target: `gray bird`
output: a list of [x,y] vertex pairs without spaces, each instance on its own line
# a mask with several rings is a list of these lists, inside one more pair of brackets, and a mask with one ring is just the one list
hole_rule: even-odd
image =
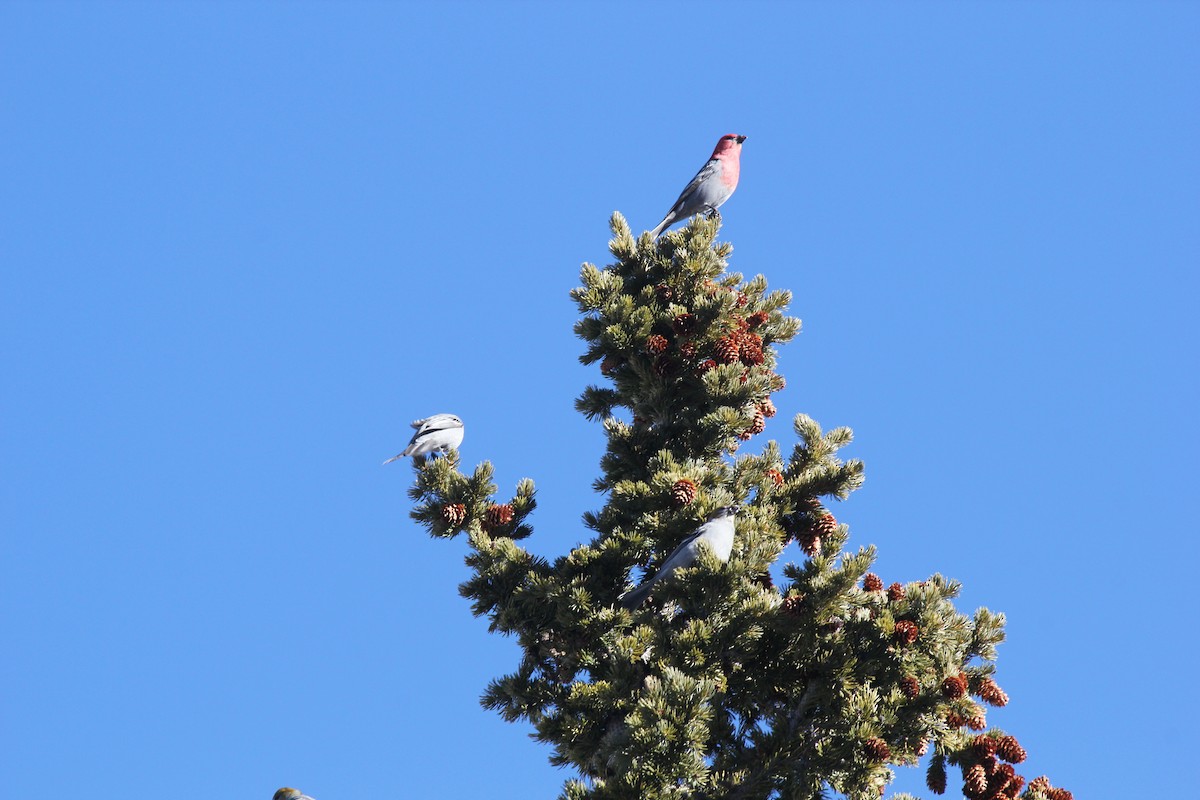
[[303,794],[299,790],[289,787],[283,787],[276,791],[272,800],[313,800],[313,798]]
[[385,465],[406,456],[424,455],[435,452],[447,453],[450,449],[459,447],[464,437],[464,424],[458,417],[452,414],[436,414],[427,418],[414,421],[410,425],[417,430],[405,450],[382,463]]
[[717,209],[728,200],[737,187],[740,174],[740,151],[747,136],[728,133],[719,140],[710,158],[684,189],[666,216],[650,233],[655,239],[669,226],[698,213],[718,214]]
[[698,559],[700,545],[705,545],[721,562],[727,562],[731,553],[735,531],[735,516],[739,509],[736,505],[721,507],[708,516],[708,520],[680,543],[665,560],[655,575],[621,597],[620,604],[624,609],[634,609],[643,602],[656,584],[679,569],[694,565]]

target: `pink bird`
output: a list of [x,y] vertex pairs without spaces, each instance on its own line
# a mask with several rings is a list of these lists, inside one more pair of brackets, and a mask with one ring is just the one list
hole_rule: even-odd
[[727,201],[737,187],[740,170],[740,155],[742,144],[747,136],[728,133],[719,140],[710,158],[685,188],[663,220],[651,233],[655,239],[670,225],[699,213],[718,215],[717,209]]

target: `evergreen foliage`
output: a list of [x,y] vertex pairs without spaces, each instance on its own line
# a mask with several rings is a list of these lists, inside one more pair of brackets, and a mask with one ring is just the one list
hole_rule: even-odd
[[[949,766],[959,771],[968,798],[1070,798],[1043,777],[1027,783],[1012,767],[1026,758],[1015,738],[987,728],[983,701],[1002,706],[1008,698],[992,679],[997,644],[1004,638],[1004,616],[982,608],[969,617],[954,609],[959,583],[940,576],[887,588],[869,572],[874,548],[847,549],[849,534],[824,508],[828,498],[844,499],[863,482],[863,464],[837,456],[852,437],[847,427],[825,431],[803,414],[792,425],[798,440],[787,459],[773,440],[757,455],[737,455],[741,443],[762,432],[774,409],[769,395],[784,388],[773,349],[798,334],[800,321],[785,314],[792,295],[726,270],[732,246],[715,241],[720,221],[698,218],[657,240],[633,237],[623,217],[613,214],[610,250],[616,262],[603,269],[585,263],[574,297],[581,314],[575,332],[586,344],[583,363],[598,363],[605,383],[587,387],[576,401],[579,411],[604,425],[608,443],[594,487],[607,498],[602,509],[582,515],[595,538],[550,563],[517,544],[532,531],[525,521],[535,507],[533,481],[521,480],[512,499],[498,504],[489,462],[463,474],[457,454],[437,459],[415,458],[414,518],[439,537],[468,536],[472,575],[459,589],[494,631],[517,637],[523,656],[515,671],[492,682],[481,701],[509,721],[526,720],[552,749],[551,762],[577,770],[561,795],[569,800],[657,800],[669,798],[819,799],[835,792],[856,800],[881,797],[896,765],[927,764],[927,784],[936,794],[946,790]],[[706,550],[699,561],[654,588],[652,599],[630,612],[616,604],[641,569],[646,575],[716,507],[741,503],[733,554],[724,565]],[[776,588],[768,571],[794,540],[801,560],[782,567],[787,583]]]

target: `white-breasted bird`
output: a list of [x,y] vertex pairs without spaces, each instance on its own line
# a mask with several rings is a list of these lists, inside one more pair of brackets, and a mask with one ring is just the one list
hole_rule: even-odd
[[733,505],[720,508],[709,515],[708,520],[680,543],[665,560],[655,575],[620,597],[620,605],[626,609],[634,609],[643,602],[656,584],[677,570],[694,565],[698,559],[700,546],[705,545],[721,562],[727,562],[731,553],[735,532],[735,516],[740,507]]
[[277,790],[274,795],[273,800],[313,800],[313,798],[303,794],[297,789],[289,787],[284,787]]
[[411,422],[411,426],[417,430],[407,446],[402,452],[382,463],[385,465],[406,456],[424,455],[436,452],[446,453],[452,448],[457,449],[462,443],[464,436],[464,424],[456,415],[442,413]]

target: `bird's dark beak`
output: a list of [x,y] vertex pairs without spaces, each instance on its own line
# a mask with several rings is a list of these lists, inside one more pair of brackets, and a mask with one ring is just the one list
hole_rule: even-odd
[[740,135],[736,137],[736,139],[737,143],[741,144],[742,143],[748,138],[744,135]]

